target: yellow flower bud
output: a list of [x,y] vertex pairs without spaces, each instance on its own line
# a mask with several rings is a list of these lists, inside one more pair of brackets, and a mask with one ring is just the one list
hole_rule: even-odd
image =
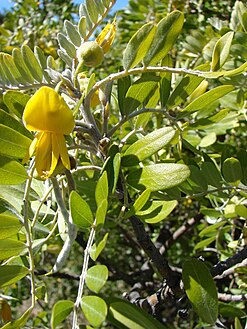
[[107,24],[96,39],[96,41],[103,49],[104,53],[107,53],[109,50],[114,40],[116,32],[116,28],[115,19],[112,24]]

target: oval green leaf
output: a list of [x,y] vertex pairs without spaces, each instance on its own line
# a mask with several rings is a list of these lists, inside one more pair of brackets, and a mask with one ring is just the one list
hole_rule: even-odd
[[124,154],[122,161],[122,165],[127,166],[133,164],[133,161],[128,161],[133,157],[140,162],[149,157],[158,151],[166,145],[171,141],[175,134],[175,130],[171,127],[166,127],[155,130],[134,143],[128,148]]
[[11,239],[3,239],[5,240],[0,240],[0,260],[2,260],[15,256],[19,255],[20,253],[26,249],[26,247],[25,243],[22,242],[17,240]]
[[124,114],[127,115],[131,113],[147,100],[153,95],[155,90],[158,86],[158,81],[159,83],[160,78],[155,75],[151,74],[148,74],[143,76],[132,84],[129,88],[126,94],[126,96],[124,100]]
[[0,240],[8,238],[14,235],[21,229],[22,225],[20,221],[17,217],[10,214],[9,214],[4,213],[0,214]]
[[165,57],[172,47],[181,31],[183,24],[184,20],[184,16],[182,12],[175,10],[164,18],[158,23],[156,31],[153,40],[149,49],[143,60],[145,66],[154,65],[158,62]]
[[41,67],[38,61],[33,52],[27,45],[23,45],[21,49],[22,55],[26,65],[35,80],[41,83],[43,78],[43,72]]
[[167,189],[172,187],[178,185],[189,177],[190,173],[189,168],[183,164],[163,163],[161,164],[157,164],[146,166],[142,168],[133,171],[127,176],[127,180],[128,184],[138,189],[142,189],[147,188],[151,190],[151,191],[155,191]]
[[93,261],[97,261],[96,260],[105,247],[107,241],[108,235],[108,233],[106,233],[104,237],[101,241],[97,242],[94,243],[90,251],[90,256]]
[[73,310],[74,304],[72,301],[66,300],[60,300],[53,306],[51,320],[51,328],[54,329],[63,321],[64,321],[71,312]]
[[148,202],[144,207],[145,208],[141,210],[136,213],[136,214],[139,218],[147,223],[151,224],[155,224],[163,220],[173,211],[177,204],[177,200],[165,201],[161,201],[157,200],[157,201]]
[[217,319],[218,315],[218,298],[216,286],[214,281],[206,265],[205,265],[200,261],[196,259],[192,259],[184,262],[182,277],[186,293],[195,311],[203,321],[210,324],[214,324]]
[[235,87],[231,85],[223,85],[212,89],[198,97],[187,106],[184,108],[180,114],[178,114],[178,118],[184,117],[186,114],[195,112],[200,110],[208,106],[214,102],[222,97],[235,89]]
[[9,286],[15,283],[20,280],[28,274],[29,272],[28,268],[24,267],[25,266],[13,265],[2,265],[0,268],[0,287],[1,289],[7,286]]
[[242,172],[241,165],[238,159],[231,157],[232,158],[227,158],[224,162],[222,168],[222,173],[225,180],[230,183],[235,183],[241,180],[242,178]]
[[16,115],[20,118],[21,118],[26,104],[27,102],[30,98],[30,96],[21,92],[17,91],[8,90],[3,96],[3,100],[5,104],[8,108],[10,112],[15,114]]
[[31,140],[17,131],[7,126],[0,124],[0,153],[4,155],[16,158],[23,158],[26,154],[31,143]]
[[107,173],[105,170],[100,177],[98,181],[96,186],[95,195],[96,203],[98,207],[100,206],[103,200],[107,200],[108,196],[108,182]]
[[19,162],[15,161],[1,155],[0,160],[0,185],[17,185],[23,183],[28,177],[28,175],[25,169]]
[[89,206],[85,200],[81,198],[81,197],[76,191],[72,191],[70,195],[70,209],[73,222],[79,228],[83,230],[91,227],[93,223],[94,218],[91,210]]
[[222,36],[216,43],[214,48],[212,58],[211,69],[212,71],[216,71],[220,69],[223,66],[227,59],[229,55],[232,41],[233,40],[234,32],[232,32],[230,31]]
[[96,327],[100,326],[103,321],[105,320],[107,313],[107,305],[103,299],[97,296],[83,296],[82,300],[81,301],[81,307],[84,314],[89,323],[93,326]]
[[144,25],[143,25],[132,37],[127,45],[123,55],[123,66],[125,70],[129,70],[129,69],[134,67],[141,62],[144,57],[146,54],[150,46],[156,31],[156,26],[152,24],[154,23],[149,23]]
[[108,278],[108,268],[104,265],[96,265],[88,269],[86,279],[86,283],[88,288],[92,291],[96,293],[98,293],[105,284]]

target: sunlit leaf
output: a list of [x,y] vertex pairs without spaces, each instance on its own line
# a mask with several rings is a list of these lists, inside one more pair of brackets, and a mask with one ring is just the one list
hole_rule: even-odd
[[78,226],[78,228],[82,229],[82,230],[90,228],[93,223],[94,218],[91,210],[89,206],[85,200],[75,191],[72,191],[70,195],[70,208],[71,214],[73,221],[74,224]]
[[54,329],[62,322],[64,321],[71,312],[73,310],[74,304],[72,301],[66,300],[60,300],[53,306],[51,320],[51,328]]
[[152,191],[156,191],[170,188],[174,186],[178,185],[185,180],[190,174],[189,168],[185,165],[181,164],[165,163],[159,164],[150,165],[139,169],[131,171],[127,178],[127,182],[132,186],[136,188],[141,189],[147,188]]
[[81,307],[84,314],[89,323],[93,326],[96,327],[100,326],[105,319],[107,314],[107,305],[103,299],[97,296],[83,296],[82,300],[81,301]]
[[211,69],[213,71],[219,70],[224,64],[229,56],[230,50],[231,45],[234,34],[234,32],[228,32],[222,36],[217,42],[215,45],[213,52],[212,58]]
[[106,266],[104,265],[96,265],[88,269],[86,279],[86,283],[88,288],[92,291],[96,293],[98,293],[105,284],[107,280],[108,276],[108,270]]
[[22,225],[20,221],[17,217],[7,213],[1,213],[0,216],[0,240],[8,238],[14,235],[21,229]]
[[175,134],[175,130],[171,127],[165,127],[163,128],[157,129],[150,133],[145,136],[134,143],[126,150],[122,159],[122,163],[124,166],[128,166],[132,164],[133,163],[129,161],[130,157],[134,158],[139,162],[140,162],[149,157],[156,152],[162,148],[166,145],[171,141]]
[[184,19],[183,13],[179,11],[175,10],[169,14],[158,23],[156,31],[153,40],[149,49],[143,60],[145,66],[152,65],[157,63],[166,56],[169,51],[172,47],[181,31],[183,25]]
[[0,240],[0,260],[3,260],[9,258],[13,256],[17,256],[18,255],[26,249],[26,247],[25,243],[22,242],[17,240],[11,239],[3,239],[5,240]]
[[9,286],[20,280],[28,274],[29,272],[28,268],[24,267],[25,266],[13,265],[3,265],[1,266],[0,267],[0,287],[1,289],[5,287]]
[[26,170],[24,168],[19,162],[15,161],[1,155],[0,160],[0,185],[14,185],[23,183],[28,177]]
[[123,65],[125,69],[126,70],[127,70],[134,67],[142,61],[148,50],[153,39],[156,30],[156,26],[152,23],[148,23],[144,25],[132,36],[132,37],[127,45],[123,55]]
[[200,317],[203,321],[210,324],[214,324],[217,319],[218,315],[218,298],[216,286],[214,281],[206,265],[200,261],[196,259],[190,259],[185,262],[183,266],[183,274],[182,274],[184,286],[187,295],[195,311]]

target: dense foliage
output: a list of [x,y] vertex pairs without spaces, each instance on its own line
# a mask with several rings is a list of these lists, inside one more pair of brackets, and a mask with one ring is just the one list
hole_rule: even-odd
[[77,8],[71,1],[51,0],[18,0],[12,10],[3,14],[3,22],[0,26],[0,294],[0,323],[3,328],[156,328],[246,328],[247,266],[247,167],[246,134],[247,6],[241,1],[206,1],[130,0],[127,9],[114,13],[114,0],[87,0]]

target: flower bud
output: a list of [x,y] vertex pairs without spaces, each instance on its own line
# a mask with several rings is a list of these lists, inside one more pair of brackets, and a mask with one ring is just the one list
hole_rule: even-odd
[[94,67],[99,66],[102,62],[104,58],[104,53],[102,47],[100,47],[98,43],[94,41],[87,41],[80,46],[77,51],[77,57],[80,63],[84,64],[86,66],[90,67]]

